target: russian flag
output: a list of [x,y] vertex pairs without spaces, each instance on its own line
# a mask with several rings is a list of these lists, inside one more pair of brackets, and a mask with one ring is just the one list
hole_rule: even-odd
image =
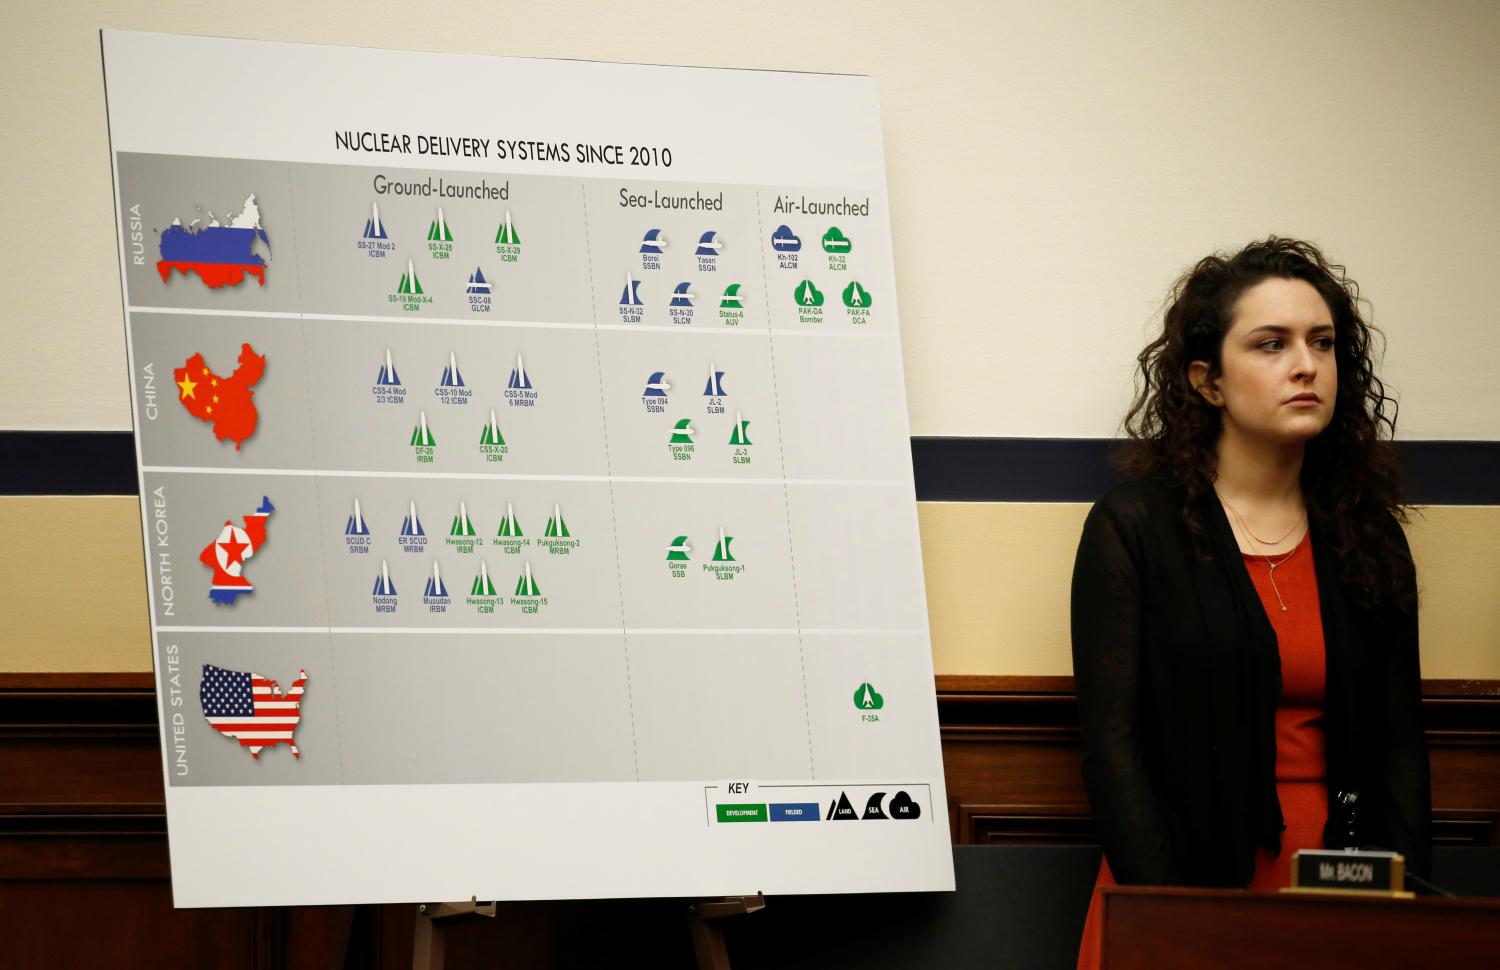
[[226,226],[214,220],[204,228],[183,227],[178,220],[161,233],[157,269],[165,283],[174,269],[185,275],[195,271],[208,287],[237,286],[247,274],[255,277],[261,286],[265,283],[266,261],[255,251],[257,240],[269,249],[269,238],[259,223],[259,210],[253,194],[247,198],[241,212]]

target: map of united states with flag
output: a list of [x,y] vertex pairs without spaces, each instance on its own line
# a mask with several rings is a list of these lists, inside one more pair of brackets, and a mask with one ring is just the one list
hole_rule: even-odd
[[254,387],[262,378],[266,364],[266,356],[256,354],[251,345],[245,342],[242,346],[235,371],[228,377],[219,376],[209,368],[202,353],[197,353],[188,358],[182,367],[174,369],[174,380],[179,388],[179,401],[192,417],[211,424],[217,441],[233,440],[237,451],[255,431],[258,421],[258,412],[253,401]]
[[289,691],[283,694],[278,682],[253,672],[241,672],[204,664],[200,691],[200,702],[204,717],[214,729],[238,742],[256,761],[264,748],[286,743],[295,759],[300,760],[300,751],[293,738],[300,722],[302,700],[307,680],[306,670],[301,670]]

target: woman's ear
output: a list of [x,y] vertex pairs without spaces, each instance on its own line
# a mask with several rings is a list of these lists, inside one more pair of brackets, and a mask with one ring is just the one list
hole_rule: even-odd
[[1195,360],[1190,363],[1188,374],[1190,384],[1209,404],[1215,407],[1222,407],[1224,402],[1216,381],[1210,379],[1211,366],[1207,361]]

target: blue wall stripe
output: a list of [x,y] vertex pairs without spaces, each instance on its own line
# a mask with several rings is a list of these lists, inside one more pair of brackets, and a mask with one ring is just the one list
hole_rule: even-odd
[[[911,439],[917,497],[921,501],[1091,502],[1119,479],[1109,462],[1113,439],[917,437]],[[133,495],[137,493],[134,447],[130,432],[0,431],[0,495]],[[1426,505],[1500,505],[1500,441],[1403,441],[1399,446],[1413,502]]]

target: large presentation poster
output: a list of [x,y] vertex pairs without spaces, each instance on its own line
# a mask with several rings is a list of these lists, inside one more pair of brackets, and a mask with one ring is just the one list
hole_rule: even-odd
[[459,56],[105,31],[103,48],[175,899],[182,906],[952,889],[953,877],[911,465],[877,95],[872,78]]

